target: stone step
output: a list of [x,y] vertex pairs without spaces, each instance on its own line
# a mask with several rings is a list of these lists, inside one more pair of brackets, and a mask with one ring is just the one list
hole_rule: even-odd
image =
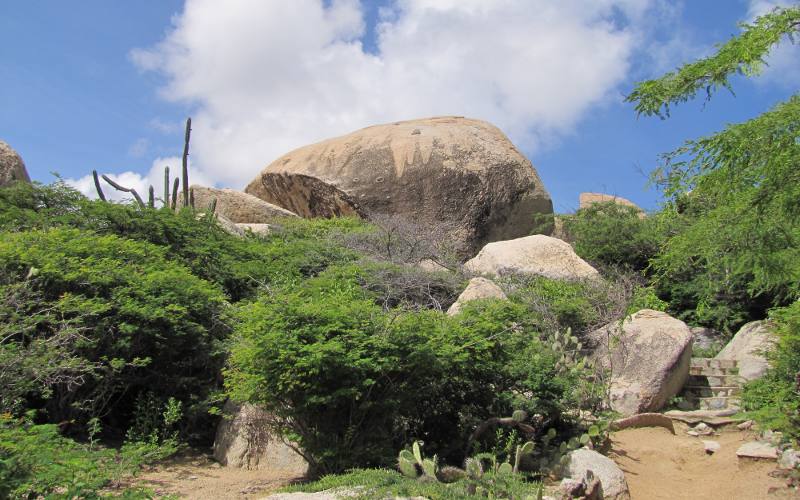
[[701,375],[710,376],[729,375],[733,375],[738,374],[738,368],[731,368],[709,367],[690,367],[689,370],[690,375]]
[[684,396],[705,397],[728,397],[735,396],[741,393],[741,386],[707,386],[709,385],[701,386],[690,386],[688,385],[684,387]]
[[734,360],[711,358],[691,358],[690,367],[705,368],[722,368],[726,369],[738,367],[738,361]]
[[690,386],[728,387],[733,386],[742,386],[742,379],[737,375],[717,375],[713,376],[695,375],[690,375],[685,385]]
[[739,406],[740,401],[738,397],[683,397],[688,406],[695,407],[702,410],[720,410]]

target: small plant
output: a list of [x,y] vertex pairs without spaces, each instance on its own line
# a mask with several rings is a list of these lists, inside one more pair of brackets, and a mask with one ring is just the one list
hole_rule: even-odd
[[403,474],[410,478],[432,481],[438,481],[437,475],[438,471],[438,458],[435,454],[432,459],[424,458],[421,452],[421,445],[419,441],[415,441],[412,445],[412,450],[402,450],[398,457],[398,467]]

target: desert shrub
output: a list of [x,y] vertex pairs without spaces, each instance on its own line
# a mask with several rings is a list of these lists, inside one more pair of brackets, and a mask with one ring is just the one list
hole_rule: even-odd
[[19,183],[0,191],[0,229],[16,231],[66,226],[148,242],[167,249],[166,257],[180,263],[197,276],[221,285],[231,300],[235,301],[252,296],[261,285],[291,283],[317,273],[331,264],[353,260],[356,254],[333,242],[344,234],[363,230],[364,224],[355,219],[305,220],[279,219],[274,234],[267,238],[252,237],[241,239],[232,237],[208,218],[197,218],[191,210],[142,209],[133,204],[109,203],[89,200],[61,182],[44,186]]
[[[127,427],[131,401],[139,391],[149,390],[164,401],[173,396],[184,403],[188,425],[203,417],[205,396],[213,389],[223,357],[221,342],[229,330],[226,321],[228,307],[220,288],[192,275],[186,267],[166,259],[166,250],[151,244],[73,229],[54,228],[17,233],[3,233],[0,242],[0,316],[2,373],[20,373],[20,380],[10,380],[10,406],[2,410],[19,410],[21,398],[34,407],[42,407],[51,421],[84,421],[93,416],[103,415],[105,425],[123,430]],[[13,356],[33,354],[33,359],[16,366]]]
[[624,267],[637,271],[641,271],[647,268],[650,260],[658,252],[663,240],[656,217],[640,217],[641,213],[635,208],[611,202],[597,203],[579,210],[573,216],[564,216],[564,229],[572,241],[576,253],[594,265],[601,267],[607,266]]
[[550,333],[570,329],[579,336],[643,308],[664,310],[666,304],[658,298],[652,288],[646,286],[645,280],[637,273],[625,270],[607,268],[604,280],[556,280],[538,276],[508,276],[502,281],[509,293],[509,299],[524,306],[528,311],[529,319],[540,332]]
[[800,439],[800,301],[790,306],[773,311],[771,317],[779,340],[775,349],[768,354],[772,365],[765,376],[747,384],[742,397],[744,408],[750,412],[763,427],[781,431],[796,439]]
[[140,490],[116,490],[113,495],[102,490],[125,476],[136,472],[142,465],[165,457],[174,452],[174,448],[154,446],[142,443],[129,444],[118,450],[99,448],[92,444],[81,444],[61,436],[56,425],[36,425],[24,419],[15,419],[0,415],[0,498],[18,499],[41,498],[76,498],[87,499],[111,497],[120,498],[152,498],[148,492]]
[[405,216],[389,214],[373,213],[369,215],[369,225],[364,225],[364,230],[342,234],[340,240],[343,245],[376,260],[399,264],[416,264],[424,260],[431,260],[449,269],[456,269],[460,261],[458,245],[447,235],[455,229],[455,224],[446,222],[427,223],[415,222]]
[[358,263],[359,274],[359,281],[365,289],[373,293],[376,299],[386,310],[399,307],[411,310],[433,309],[438,310],[446,310],[457,298],[462,288],[462,278],[458,275],[449,271],[430,272],[413,265],[400,265],[377,261],[363,260]]
[[[526,409],[556,415],[569,398],[570,384],[560,379],[546,345],[525,325],[526,308],[510,302],[484,301],[469,304],[459,316],[450,318],[437,311],[384,310],[373,295],[360,284],[358,269],[331,269],[282,294],[268,295],[241,307],[225,383],[233,398],[260,404],[274,415],[274,430],[297,442],[304,455],[321,472],[339,471],[355,466],[389,465],[395,461],[397,449],[416,438],[425,441],[427,449],[445,459],[462,460],[469,432],[489,416],[510,414],[519,402],[517,394],[539,394],[528,402]],[[531,363],[524,369],[543,372],[523,374],[523,364],[539,351],[543,352],[540,363]],[[519,363],[511,363],[519,355]]]

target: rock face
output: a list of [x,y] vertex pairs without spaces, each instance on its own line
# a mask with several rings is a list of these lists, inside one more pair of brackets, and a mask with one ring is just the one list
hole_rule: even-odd
[[561,240],[543,235],[533,235],[512,240],[489,243],[475,257],[464,264],[465,269],[473,273],[497,275],[510,274],[524,274],[539,275],[554,279],[599,279],[600,275],[594,268],[578,256],[569,244]]
[[[273,205],[246,193],[230,189],[222,189],[210,188],[192,184],[191,188],[194,194],[195,206],[198,210],[204,210],[209,206],[213,199],[217,199],[216,213],[225,217],[233,223],[264,224],[269,222],[277,217],[297,217],[297,215],[280,207]],[[179,193],[178,202],[179,207],[183,197]]]
[[0,139],[0,187],[4,186],[16,181],[30,182],[30,178],[27,172],[24,162],[18,153],[6,143]]
[[692,350],[692,333],[686,324],[662,312],[644,309],[639,311],[624,321],[621,329],[618,322],[612,323],[589,334],[588,339],[592,351],[590,356],[603,367],[611,370],[610,390],[611,408],[625,416],[658,411],[673,397],[681,391],[688,377]]
[[724,348],[717,354],[716,359],[738,360],[739,376],[748,381],[758,378],[764,375],[769,367],[769,364],[763,353],[773,347],[776,338],[766,321],[754,321],[744,325]]
[[617,204],[632,207],[642,212],[641,208],[629,200],[613,195],[598,193],[585,192],[579,194],[579,208],[581,209],[588,208],[597,203],[613,202]]
[[599,479],[602,486],[602,495],[599,497],[608,500],[630,500],[630,495],[627,483],[623,472],[612,460],[595,451],[584,448],[570,452],[568,469],[570,478],[580,481],[584,480],[588,470],[592,471],[595,477]]
[[693,345],[705,350],[720,346],[722,342],[721,340],[722,334],[710,328],[700,327],[691,327],[691,331],[693,335]]
[[225,404],[224,413],[232,418],[222,420],[219,425],[214,444],[214,456],[217,461],[226,466],[265,471],[270,478],[298,478],[306,476],[309,471],[308,463],[294,450],[266,430],[269,414],[255,406],[247,404],[240,406],[230,401]]
[[469,301],[480,299],[494,298],[501,299],[506,299],[507,297],[500,287],[490,280],[481,277],[471,278],[468,285],[465,289],[447,311],[447,315],[455,315],[459,313],[463,304]]
[[292,151],[271,163],[244,190],[270,203],[284,207],[303,217],[325,217],[351,215],[397,214],[423,226],[443,226],[462,252],[468,254],[488,242],[519,237],[528,234],[534,226],[534,214],[552,214],[552,202],[535,169],[500,130],[486,122],[460,117],[435,117],[374,126]]

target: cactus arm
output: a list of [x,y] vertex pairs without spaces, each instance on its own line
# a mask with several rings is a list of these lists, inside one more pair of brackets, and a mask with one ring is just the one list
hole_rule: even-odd
[[98,194],[99,199],[103,201],[107,201],[101,187],[97,171],[93,169],[92,173],[95,187]]
[[140,207],[145,208],[145,203],[135,189],[131,188],[126,188],[120,185],[112,180],[106,175],[102,175],[102,178],[113,187],[118,190],[124,192],[131,193],[134,197],[140,206]]
[[171,206],[172,210],[175,210],[177,205],[178,191],[180,180],[176,177],[173,182],[172,197]]

